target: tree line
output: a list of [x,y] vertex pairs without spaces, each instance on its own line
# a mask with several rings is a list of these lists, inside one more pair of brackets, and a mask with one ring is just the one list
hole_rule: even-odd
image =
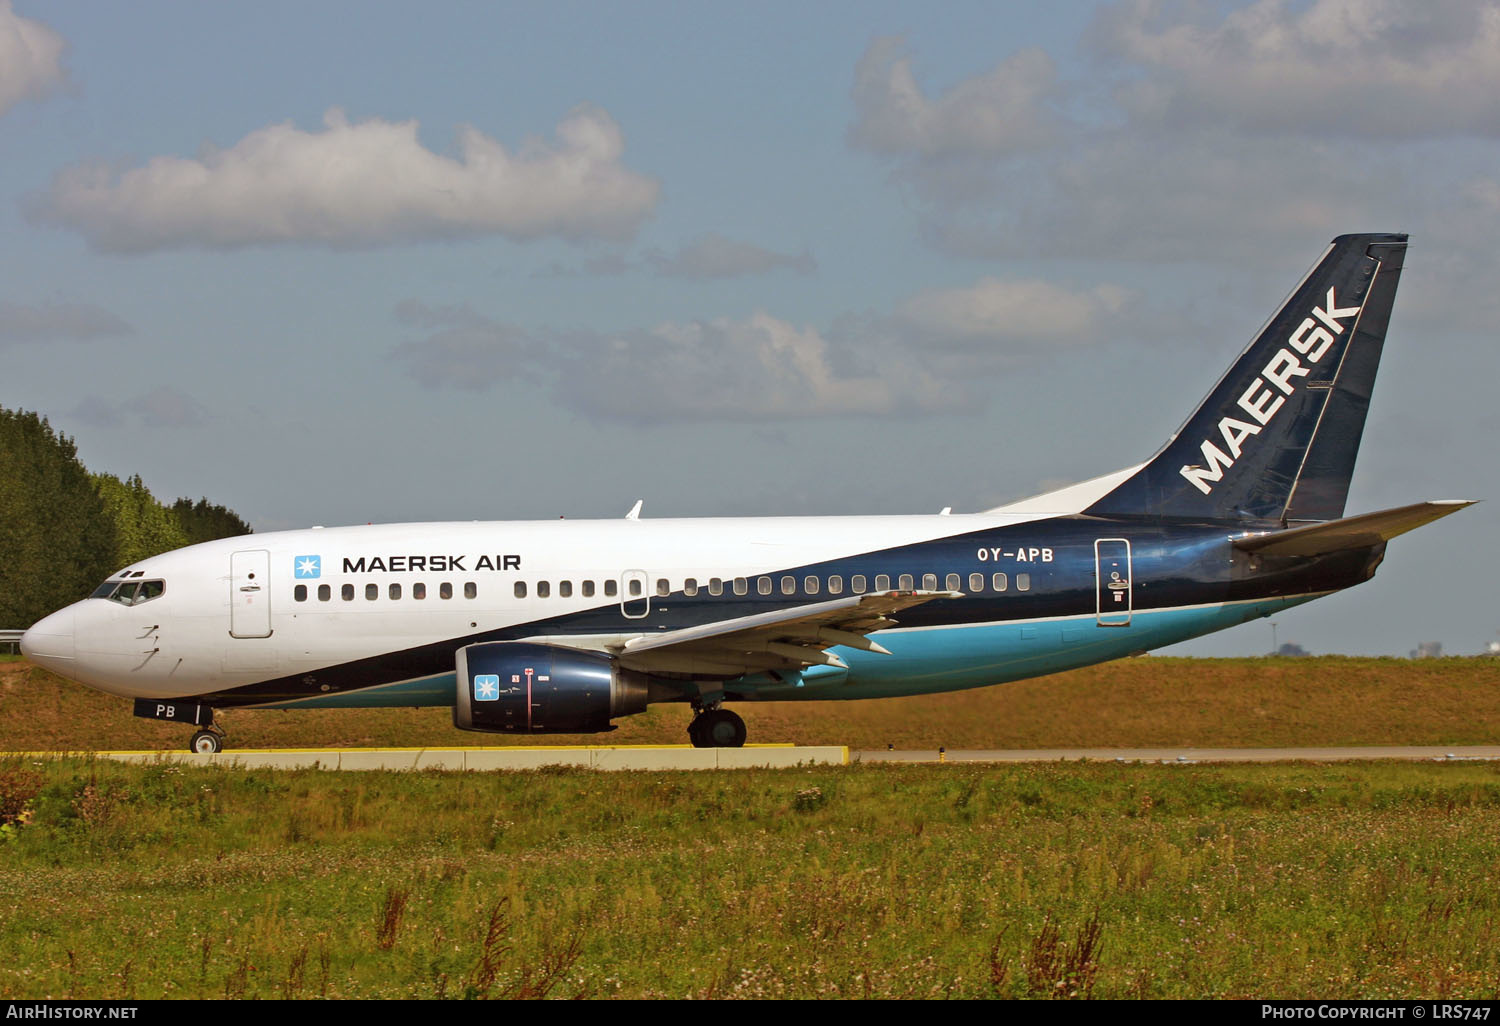
[[198,542],[253,533],[251,527],[225,506],[182,498],[167,506],[155,499],[138,474],[126,480],[107,474],[90,474],[78,459],[74,441],[53,429],[45,418],[36,413],[0,407],[0,629],[25,628],[51,612],[84,597],[113,572],[146,557]]

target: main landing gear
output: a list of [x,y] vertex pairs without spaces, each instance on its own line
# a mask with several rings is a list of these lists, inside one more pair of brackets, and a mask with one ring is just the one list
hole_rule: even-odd
[[688,733],[694,748],[732,747],[743,747],[747,736],[747,728],[742,718],[730,710],[716,707],[700,710],[688,727]]
[[189,750],[198,754],[213,754],[222,751],[225,736],[223,731],[215,727],[210,726],[195,733],[190,741]]

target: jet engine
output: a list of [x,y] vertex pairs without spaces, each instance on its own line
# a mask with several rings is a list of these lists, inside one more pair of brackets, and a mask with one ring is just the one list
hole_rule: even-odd
[[594,733],[612,730],[611,718],[642,713],[647,707],[649,687],[646,676],[620,667],[606,654],[521,642],[491,642],[467,646],[458,651],[454,725],[463,730],[515,733]]

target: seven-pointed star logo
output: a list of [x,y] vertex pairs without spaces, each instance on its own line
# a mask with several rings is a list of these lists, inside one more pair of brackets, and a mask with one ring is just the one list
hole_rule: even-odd
[[477,674],[474,678],[474,692],[476,701],[493,701],[498,699],[498,687],[499,679],[497,674]]
[[295,577],[299,579],[320,578],[320,556],[298,556],[295,562]]

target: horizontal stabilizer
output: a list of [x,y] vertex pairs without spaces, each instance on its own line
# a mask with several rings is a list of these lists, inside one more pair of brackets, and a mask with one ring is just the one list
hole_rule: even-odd
[[1232,542],[1236,548],[1261,555],[1310,557],[1338,551],[1370,547],[1417,528],[1473,504],[1474,500],[1435,500],[1277,532],[1243,537]]

